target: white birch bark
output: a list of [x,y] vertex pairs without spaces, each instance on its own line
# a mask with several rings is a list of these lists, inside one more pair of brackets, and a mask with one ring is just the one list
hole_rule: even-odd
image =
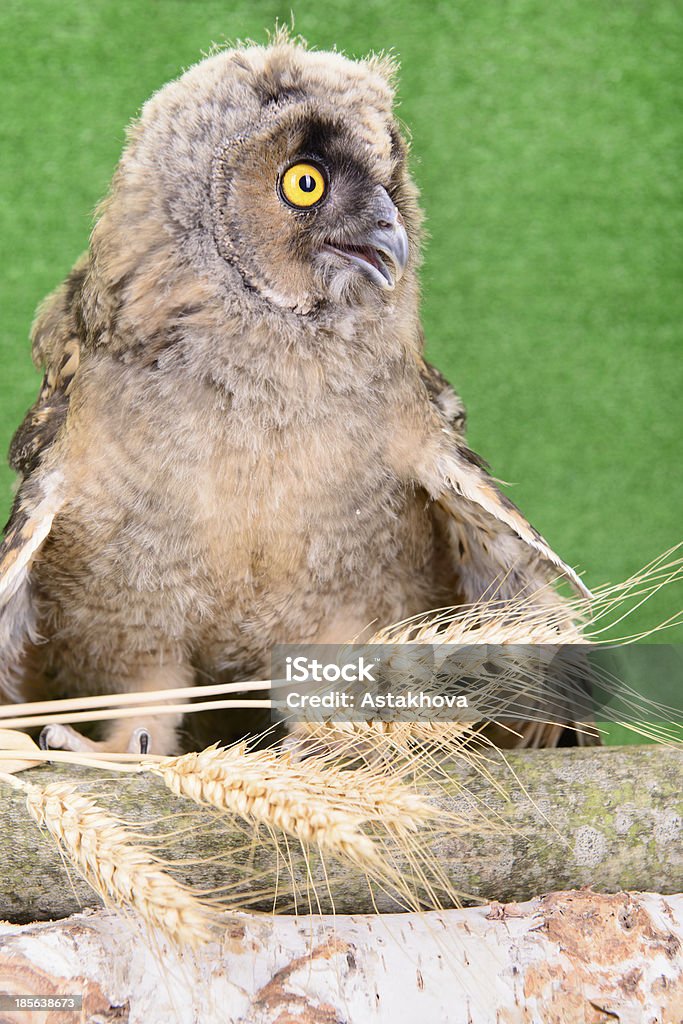
[[83,1014],[0,1011],[1,1024],[74,1024],[78,1019],[96,1024],[115,1021],[136,1024],[441,1024],[594,1024],[617,1021],[623,1024],[673,1024],[683,1019],[683,896],[631,893],[603,895],[583,890],[556,893],[524,903],[416,914],[368,915],[311,918],[241,914],[228,915],[223,939],[196,953],[180,954],[141,930],[134,920],[109,911],[86,912],[60,922],[20,926],[0,925],[0,991],[22,994],[83,994]]

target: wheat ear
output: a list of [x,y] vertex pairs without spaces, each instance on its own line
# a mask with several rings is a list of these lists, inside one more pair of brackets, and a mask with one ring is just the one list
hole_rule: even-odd
[[32,818],[55,839],[63,852],[108,906],[135,908],[147,924],[161,931],[176,944],[196,946],[210,938],[209,911],[188,888],[163,871],[158,860],[143,845],[134,842],[134,838],[121,822],[88,798],[79,793],[72,784],[54,783],[41,787],[3,775],[3,780],[25,791],[27,809]]
[[300,766],[271,751],[247,751],[245,743],[228,749],[214,747],[148,766],[148,770],[160,776],[171,791],[199,804],[237,815],[252,823],[283,832],[307,845],[316,845],[324,851],[340,856],[363,868],[380,867],[381,857],[373,841],[360,827],[366,822],[402,823],[404,828],[417,828],[418,822],[429,813],[429,805],[401,784],[387,778],[374,779],[366,772],[346,771],[318,764],[312,758]]

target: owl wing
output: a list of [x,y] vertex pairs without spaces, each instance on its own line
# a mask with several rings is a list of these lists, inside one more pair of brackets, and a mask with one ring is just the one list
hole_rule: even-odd
[[78,298],[85,273],[84,260],[81,260],[61,287],[45,300],[38,313],[33,332],[33,359],[44,370],[44,376],[37,400],[28,412],[10,444],[9,463],[20,475],[20,483],[0,548],[0,690],[11,686],[13,666],[18,658],[26,638],[33,634],[33,617],[29,595],[29,571],[32,562],[50,532],[54,518],[61,505],[61,473],[46,459],[66,421],[73,383],[78,370],[80,355],[80,336],[78,318]]
[[419,357],[418,370],[424,385],[435,408],[447,421],[450,428],[458,435],[464,438],[466,426],[466,409],[461,398],[439,370]]
[[[439,372],[425,363],[420,369],[444,442],[441,451],[426,469],[430,477],[432,492],[436,498],[434,511],[448,544],[445,556],[455,567],[458,597],[467,604],[488,598],[496,599],[496,614],[505,617],[505,601],[520,597],[531,600],[535,606],[550,608],[555,621],[559,608],[565,603],[548,583],[558,576],[566,577],[583,597],[590,598],[590,593],[572,568],[566,565],[498,487],[485,464],[464,442],[465,412],[460,398]],[[485,734],[495,745],[505,747],[551,747],[567,742],[584,746],[600,743],[592,722],[590,692],[578,690],[569,695],[574,702],[565,709],[566,721],[545,721],[542,709],[531,719],[486,724]],[[573,632],[578,642],[582,639],[568,604],[564,636]]]
[[86,255],[76,265],[64,283],[43,302],[37,314],[32,333],[32,354],[34,363],[44,374],[39,395],[12,439],[9,454],[9,465],[25,478],[35,471],[51,447],[58,432],[66,418],[73,382],[79,365],[81,344],[78,311],[78,301],[86,269]]
[[582,597],[592,596],[575,571],[562,560],[497,485],[486,463],[465,444],[465,411],[459,396],[436,369],[420,359],[420,374],[429,396],[440,441],[436,449],[432,448],[421,468],[420,481],[435,500],[458,564],[459,587],[463,600],[469,603],[487,596],[503,599],[525,595],[541,589],[552,577],[565,577]]

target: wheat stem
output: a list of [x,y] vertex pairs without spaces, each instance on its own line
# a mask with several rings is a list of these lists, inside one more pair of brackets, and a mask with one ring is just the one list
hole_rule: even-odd
[[194,703],[186,702],[179,704],[161,704],[150,707],[145,705],[132,707],[112,708],[79,712],[69,712],[62,714],[48,714],[11,718],[4,722],[5,726],[17,729],[38,727],[43,725],[118,719],[143,716],[147,714],[156,716],[168,714],[186,714],[207,711],[241,708],[272,708],[271,699],[249,700],[219,700]]
[[145,704],[173,699],[208,697],[248,691],[270,690],[272,685],[270,680],[250,680],[243,682],[220,684],[211,684],[123,693],[116,693],[20,703],[0,706],[0,719],[27,714],[57,714],[68,711],[78,711],[108,707],[120,707],[138,704]]

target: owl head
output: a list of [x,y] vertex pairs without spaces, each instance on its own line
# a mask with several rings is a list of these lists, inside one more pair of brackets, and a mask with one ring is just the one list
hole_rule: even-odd
[[294,321],[310,325],[365,324],[404,314],[416,305],[420,215],[416,190],[406,169],[407,148],[394,113],[393,61],[378,56],[355,62],[335,52],[315,52],[279,33],[268,47],[252,45],[223,51],[201,62],[152,97],[129,132],[129,140],[91,239],[91,269],[99,288],[91,288],[90,312],[99,338],[154,336],[192,320],[206,320],[209,307],[237,320]]

